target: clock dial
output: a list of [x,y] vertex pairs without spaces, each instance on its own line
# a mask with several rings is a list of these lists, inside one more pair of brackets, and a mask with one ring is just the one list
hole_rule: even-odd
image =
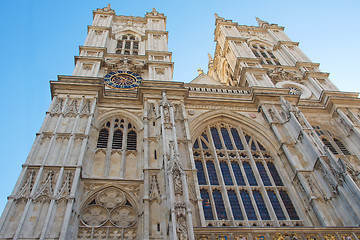
[[128,71],[118,71],[116,72],[112,72],[108,74],[104,77],[104,80],[106,85],[111,88],[123,89],[130,90],[128,89],[133,89],[139,86],[141,82],[142,78],[136,73],[135,73]]

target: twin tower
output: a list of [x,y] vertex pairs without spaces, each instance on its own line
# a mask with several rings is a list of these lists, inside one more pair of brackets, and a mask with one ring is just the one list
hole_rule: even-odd
[[243,26],[215,15],[215,33],[216,49],[213,57],[209,54],[209,68],[207,73],[202,72],[189,83],[172,81],[174,64],[167,46],[166,17],[154,9],[143,17],[117,16],[110,6],[96,10],[85,42],[75,60],[75,68],[72,76],[59,76],[57,81],[51,81],[52,102],[0,220],[0,239],[30,240],[81,239],[172,239],[189,240],[299,239],[360,240],[360,101],[357,93],[341,92],[329,79],[329,74],[320,71],[318,63],[312,63],[293,41],[286,36],[283,27],[257,19],[258,26]]

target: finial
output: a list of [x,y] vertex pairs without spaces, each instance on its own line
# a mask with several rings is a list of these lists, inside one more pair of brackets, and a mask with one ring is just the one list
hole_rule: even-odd
[[213,61],[213,59],[210,53],[208,53],[208,56],[209,62]]
[[154,8],[153,7],[152,12],[156,12],[156,9]]
[[270,24],[267,22],[262,20],[257,17],[256,16],[256,20],[259,26],[262,27],[267,26]]
[[199,74],[200,76],[203,72],[204,71],[200,68],[197,70]]
[[109,11],[111,8],[111,4],[109,3],[104,9],[104,11]]
[[214,13],[215,17],[216,22],[218,20],[225,21],[225,19],[221,17],[216,13],[215,14]]

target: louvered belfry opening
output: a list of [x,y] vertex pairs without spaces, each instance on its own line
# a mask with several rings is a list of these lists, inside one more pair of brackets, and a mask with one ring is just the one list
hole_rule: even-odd
[[97,144],[97,148],[107,148],[108,139],[109,137],[109,133],[108,129],[104,128],[100,130]]
[[112,147],[112,149],[120,149],[122,148],[123,134],[122,130],[118,129],[114,131]]
[[[97,144],[97,148],[107,148],[109,147],[114,150],[137,150],[137,135],[136,128],[128,119],[114,118],[112,120],[108,121],[104,124],[99,132]],[[112,142],[109,143],[109,137],[112,138]],[[125,147],[123,144],[125,141]]]
[[137,142],[137,135],[135,131],[132,130],[128,132],[127,141],[127,150],[136,150]]

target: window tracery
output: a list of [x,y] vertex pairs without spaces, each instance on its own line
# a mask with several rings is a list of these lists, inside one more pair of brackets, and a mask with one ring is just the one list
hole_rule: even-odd
[[274,225],[291,224],[298,224],[300,219],[285,187],[269,151],[251,135],[243,131],[240,127],[236,127],[226,124],[215,124],[206,128],[194,142],[193,147],[194,156],[201,196],[203,200],[203,208],[205,219],[210,226],[230,225],[229,220],[233,219],[235,225],[249,226],[252,225],[265,225],[272,221]]
[[90,197],[83,206],[80,212],[80,221],[78,235],[78,239],[117,239],[125,237],[128,239],[136,239],[136,231],[138,219],[138,212],[131,202],[131,201],[123,191],[114,187],[110,187],[100,191]]
[[134,36],[130,34],[129,34],[121,36],[122,37],[118,39],[116,49],[116,53],[120,54],[131,55],[138,55],[139,51],[139,39]]
[[[113,118],[113,119],[104,123],[100,131],[99,132],[97,144],[97,148],[109,148],[113,150],[122,150],[120,149],[127,150],[137,150],[137,134],[135,126],[130,123],[129,124],[127,119],[117,118]],[[123,148],[124,141],[126,144],[126,148]]]

